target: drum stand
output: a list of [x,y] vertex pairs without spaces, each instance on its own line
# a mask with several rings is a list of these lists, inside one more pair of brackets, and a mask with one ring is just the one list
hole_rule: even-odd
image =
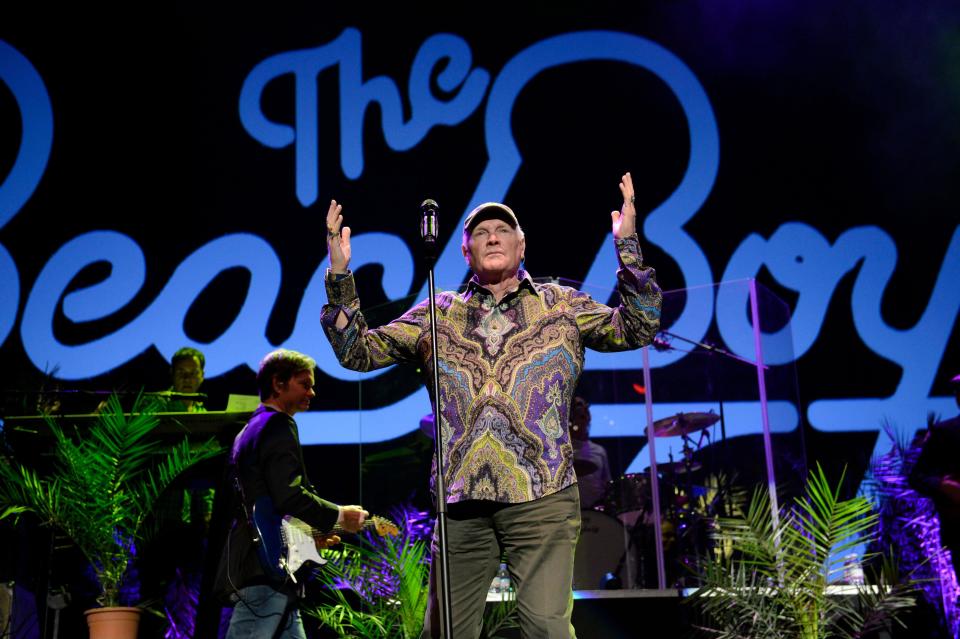
[[[675,510],[671,509],[675,514],[676,542],[678,546],[678,558],[685,568],[692,568],[698,565],[707,549],[707,539],[701,538],[705,528],[706,517],[698,512],[694,507],[695,500],[699,498],[696,492],[693,480],[694,465],[693,454],[701,449],[707,430],[703,429],[695,449],[692,445],[693,439],[687,432],[682,433],[683,449],[683,461],[681,465],[684,481],[675,482],[675,486],[683,489],[684,498]],[[691,571],[678,577],[677,586],[698,585],[689,583]],[[675,472],[672,464],[671,469]]]
[[[612,578],[606,581],[606,589],[619,589],[623,588],[632,589],[646,587],[646,564],[644,553],[646,546],[646,534],[638,542],[637,538],[646,527],[643,516],[650,511],[645,508],[640,516],[633,526],[628,527],[627,544],[615,568],[611,574]],[[631,570],[627,571],[627,583],[623,584],[619,576],[627,560],[631,555],[631,549],[634,554],[634,565]]]
[[[719,501],[713,513],[699,513],[692,507],[695,496],[691,473],[694,469],[693,453],[699,451],[706,432],[702,434],[695,451],[691,445],[692,439],[689,434],[701,428],[697,422],[698,418],[705,418],[708,414],[685,414],[681,413],[674,418],[668,418],[654,423],[654,430],[658,436],[683,435],[683,463],[678,465],[671,463],[671,472],[676,473],[678,467],[686,474],[685,490],[686,501],[676,509],[671,507],[670,512],[676,514],[677,539],[680,561],[687,566],[701,558],[703,552],[708,550],[706,527],[712,517],[727,514],[727,500],[730,493],[729,476],[724,472],[716,487],[718,494],[714,501]],[[673,350],[670,340],[677,339],[699,348],[711,356],[711,369],[715,364],[715,354],[754,367],[754,362],[713,344],[693,340],[662,330],[658,335],[666,336],[667,340],[661,340],[661,350]],[[726,442],[726,433],[722,398],[717,397],[720,411],[719,415],[710,414],[713,421],[703,424],[702,429],[719,420],[721,432],[721,441]],[[712,374],[707,378],[711,394],[719,395],[713,387],[711,380],[718,375]],[[659,423],[661,432],[657,432]]]

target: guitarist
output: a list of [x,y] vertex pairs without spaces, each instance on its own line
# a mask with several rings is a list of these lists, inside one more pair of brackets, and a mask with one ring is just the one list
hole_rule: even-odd
[[270,531],[258,530],[260,517],[254,514],[254,502],[259,509],[271,504],[277,521],[286,514],[300,519],[318,530],[329,531],[336,526],[347,532],[358,532],[369,514],[359,506],[338,506],[320,497],[307,477],[294,414],[308,409],[313,396],[315,360],[305,355],[294,351],[280,349],[267,354],[260,363],[257,379],[261,403],[234,441],[229,462],[242,506],[228,536],[217,578],[217,590],[230,596],[235,605],[226,639],[253,638],[306,639],[298,608],[299,586],[291,579],[278,579],[269,575],[273,572],[263,565],[261,541]]
[[[917,491],[932,498],[940,521],[941,544],[950,550],[955,574],[960,578],[960,415],[929,425],[920,454],[909,476],[909,483]],[[960,375],[956,375],[950,382],[958,406],[960,406]]]

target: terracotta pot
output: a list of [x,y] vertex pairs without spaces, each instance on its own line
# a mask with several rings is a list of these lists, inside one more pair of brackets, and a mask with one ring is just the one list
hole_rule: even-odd
[[141,609],[133,607],[103,607],[85,611],[89,630],[89,639],[137,639],[138,627]]

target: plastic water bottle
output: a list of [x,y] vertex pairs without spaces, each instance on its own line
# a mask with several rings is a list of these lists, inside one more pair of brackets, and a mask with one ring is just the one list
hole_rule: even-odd
[[844,580],[847,584],[854,585],[863,585],[865,582],[865,575],[857,554],[853,553],[844,556]]
[[500,580],[499,574],[494,576],[489,587],[488,594],[495,595],[500,594]]
[[500,587],[500,592],[504,594],[511,592],[511,581],[508,569],[506,563],[501,563],[497,575]]
[[501,594],[506,594],[510,592],[511,586],[511,582],[509,573],[505,563],[501,563],[496,576],[496,580],[498,583],[498,592]]

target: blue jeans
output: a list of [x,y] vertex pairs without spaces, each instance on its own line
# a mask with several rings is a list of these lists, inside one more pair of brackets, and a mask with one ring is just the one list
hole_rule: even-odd
[[266,585],[255,585],[239,589],[239,599],[235,606],[225,639],[306,639],[296,602],[290,600],[288,596]]

